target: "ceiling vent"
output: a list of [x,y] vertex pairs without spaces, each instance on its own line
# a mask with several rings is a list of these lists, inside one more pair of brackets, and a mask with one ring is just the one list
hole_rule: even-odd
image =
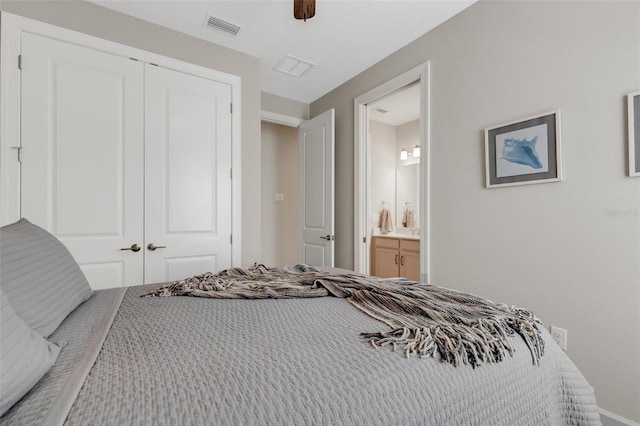
[[290,55],[284,58],[278,63],[274,69],[276,71],[299,78],[307,71],[315,65],[315,64]]
[[204,26],[207,28],[213,29],[225,32],[234,36],[240,31],[241,27],[235,24],[217,17],[211,15],[207,15]]
[[389,111],[382,108],[378,108],[376,109],[375,110],[375,111],[383,114],[389,113],[387,112]]

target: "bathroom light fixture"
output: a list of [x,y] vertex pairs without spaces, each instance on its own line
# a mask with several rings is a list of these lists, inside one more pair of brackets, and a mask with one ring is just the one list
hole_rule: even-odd
[[400,152],[400,160],[407,160],[408,158],[408,150],[406,148],[402,148],[402,150]]
[[421,146],[417,145],[413,148],[413,157],[418,158],[419,158],[421,154],[420,147]]

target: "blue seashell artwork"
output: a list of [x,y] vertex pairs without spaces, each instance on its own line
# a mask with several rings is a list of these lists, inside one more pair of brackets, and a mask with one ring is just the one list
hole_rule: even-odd
[[539,169],[543,167],[535,148],[537,142],[538,136],[536,136],[529,140],[525,138],[522,139],[510,138],[504,140],[504,145],[501,152],[502,156],[501,158],[509,162],[523,165],[531,167],[535,169]]
[[495,144],[496,174],[496,178],[530,175],[542,173],[549,171],[549,162],[548,131],[547,124],[543,124],[535,126],[528,127],[496,135]]

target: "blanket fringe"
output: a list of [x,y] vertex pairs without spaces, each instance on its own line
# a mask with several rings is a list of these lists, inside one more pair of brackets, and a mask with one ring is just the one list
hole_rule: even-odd
[[532,355],[533,364],[539,365],[544,352],[545,344],[535,323],[530,323],[516,320],[517,324],[510,325],[508,320],[479,319],[474,324],[468,325],[457,324],[438,326],[426,326],[418,328],[403,327],[395,329],[385,333],[361,333],[362,337],[367,340],[375,348],[389,346],[395,351],[398,346],[402,348],[407,358],[416,355],[422,357],[434,357],[438,354],[442,362],[450,363],[455,366],[470,364],[473,368],[485,363],[495,363],[503,361],[507,355],[513,356],[515,350],[511,344],[510,337],[517,332],[525,341]]

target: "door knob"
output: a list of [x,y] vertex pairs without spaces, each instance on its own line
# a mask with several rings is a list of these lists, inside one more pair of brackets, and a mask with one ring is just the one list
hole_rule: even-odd
[[335,240],[335,236],[331,235],[327,235],[323,237],[322,236],[319,238],[324,239],[328,241]]
[[157,249],[162,248],[166,248],[166,246],[158,246],[153,243],[149,243],[147,246],[147,249],[151,251],[155,251]]
[[119,250],[123,251],[128,250],[135,252],[137,252],[141,250],[140,246],[136,243],[135,243],[130,246],[130,247],[126,248],[122,248]]

